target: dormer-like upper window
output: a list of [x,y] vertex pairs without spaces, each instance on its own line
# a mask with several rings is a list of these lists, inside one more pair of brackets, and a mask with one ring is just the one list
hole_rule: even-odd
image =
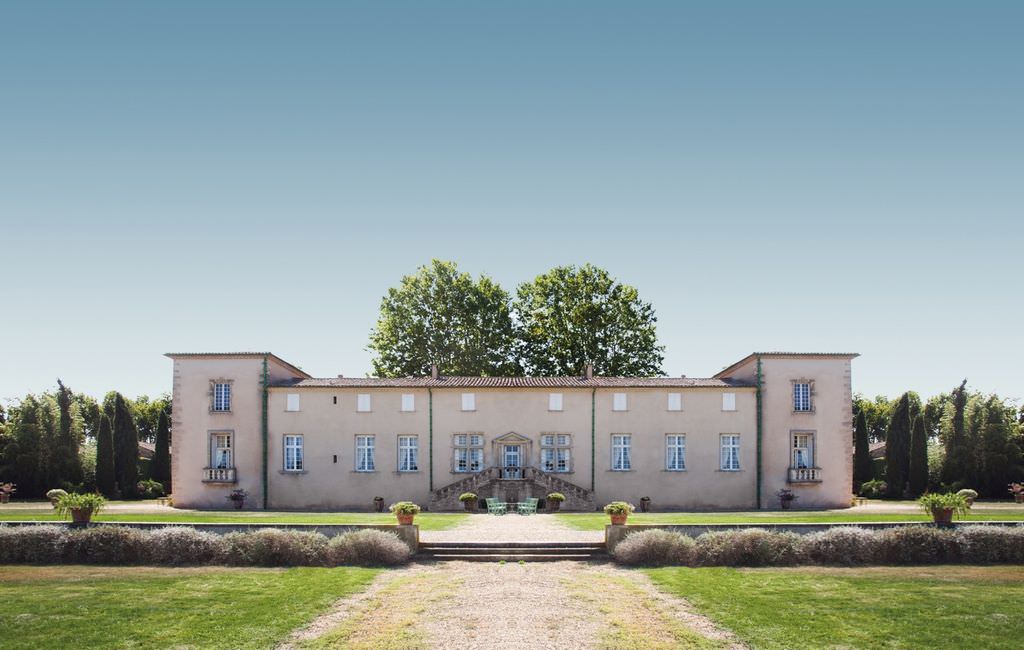
[[215,412],[231,412],[231,384],[226,382],[222,383],[215,382],[213,385],[213,397],[212,410]]
[[812,411],[811,390],[811,383],[808,381],[797,381],[793,383],[793,410],[796,412],[808,412]]

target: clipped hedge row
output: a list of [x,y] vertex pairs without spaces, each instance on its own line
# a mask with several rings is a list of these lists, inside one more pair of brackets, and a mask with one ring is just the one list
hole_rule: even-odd
[[922,526],[911,526],[878,530],[851,527],[841,527],[802,536],[791,533],[755,529],[709,532],[694,539],[677,532],[654,529],[630,534],[615,547],[612,554],[616,561],[629,565],[656,566],[786,566],[801,564],[835,565],[840,566],[962,563],[971,564],[1024,564],[1024,527],[967,526],[953,530]]
[[65,563],[133,565],[144,564],[176,566],[213,564],[239,566],[327,566],[350,565],[368,566],[401,564],[409,561],[413,551],[396,534],[379,530],[368,529],[344,533],[329,539],[321,533],[292,531],[269,528],[250,532],[234,532],[222,536],[185,527],[170,527],[149,531],[120,526],[104,526],[76,529],[53,525],[33,526],[0,526],[0,564],[54,564]]

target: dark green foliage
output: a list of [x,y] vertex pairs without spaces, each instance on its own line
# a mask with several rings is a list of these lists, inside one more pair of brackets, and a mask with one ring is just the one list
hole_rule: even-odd
[[58,379],[58,388],[56,399],[58,410],[58,429],[54,446],[52,450],[51,475],[51,484],[81,484],[83,477],[79,456],[80,442],[77,435],[72,429],[72,402],[73,396],[70,390]]
[[43,421],[45,407],[35,395],[28,395],[16,407],[12,407],[6,429],[3,460],[0,464],[0,480],[16,483],[21,497],[40,496],[53,486],[47,485],[46,461],[48,457],[46,445],[45,425]]
[[965,480],[968,473],[969,458],[972,453],[966,436],[965,423],[966,408],[968,397],[966,391],[967,380],[965,378],[962,383],[952,391],[952,411],[950,427],[946,437],[946,453],[942,475],[943,482],[950,485],[956,482]]
[[888,485],[888,497],[902,497],[905,491],[909,468],[912,403],[911,392],[903,394],[893,410],[886,436],[886,481]]
[[127,402],[119,392],[114,395],[113,408],[114,415],[112,423],[114,444],[114,463],[118,489],[122,497],[133,497],[135,493],[138,476],[138,434],[133,414]]
[[876,396],[872,401],[859,394],[855,394],[853,401],[853,413],[855,418],[862,412],[865,416],[869,442],[880,442],[885,440],[886,434],[892,411],[896,404],[895,400],[890,400],[884,396]]
[[866,413],[862,411],[857,414],[855,423],[854,483],[854,491],[859,490],[860,485],[874,478],[869,446],[866,417]]
[[150,469],[150,477],[164,485],[165,489],[170,490],[171,473],[170,462],[170,442],[169,419],[166,411],[161,411],[158,420],[154,455]]
[[96,467],[95,480],[97,489],[101,494],[112,498],[117,495],[113,437],[110,420],[105,413],[100,413],[97,436]]
[[915,419],[912,426],[908,472],[908,490],[910,496],[918,496],[926,491],[928,484],[928,460],[927,437],[925,426],[925,418],[922,416]]

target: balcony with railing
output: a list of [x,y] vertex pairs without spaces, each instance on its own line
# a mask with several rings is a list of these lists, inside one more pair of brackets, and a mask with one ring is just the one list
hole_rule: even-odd
[[203,469],[203,483],[236,483],[236,468],[210,468],[208,467]]
[[788,483],[818,483],[822,481],[821,474],[821,468],[789,468]]

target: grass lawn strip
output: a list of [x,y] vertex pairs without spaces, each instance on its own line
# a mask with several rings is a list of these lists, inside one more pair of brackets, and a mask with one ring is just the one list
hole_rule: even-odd
[[362,589],[374,579],[379,570],[355,568],[326,569],[318,568],[271,569],[210,567],[190,568],[39,566],[0,566],[0,635],[5,649],[183,647],[268,648],[330,607],[338,598]]
[[1024,621],[1018,604],[1024,600],[1024,566],[931,566],[927,567],[897,567],[841,568],[805,567],[788,569],[670,568],[646,570],[654,582],[668,593],[685,598],[699,611],[755,648],[818,648],[822,647],[887,648],[961,647],[973,650],[1013,648],[1024,636]]

